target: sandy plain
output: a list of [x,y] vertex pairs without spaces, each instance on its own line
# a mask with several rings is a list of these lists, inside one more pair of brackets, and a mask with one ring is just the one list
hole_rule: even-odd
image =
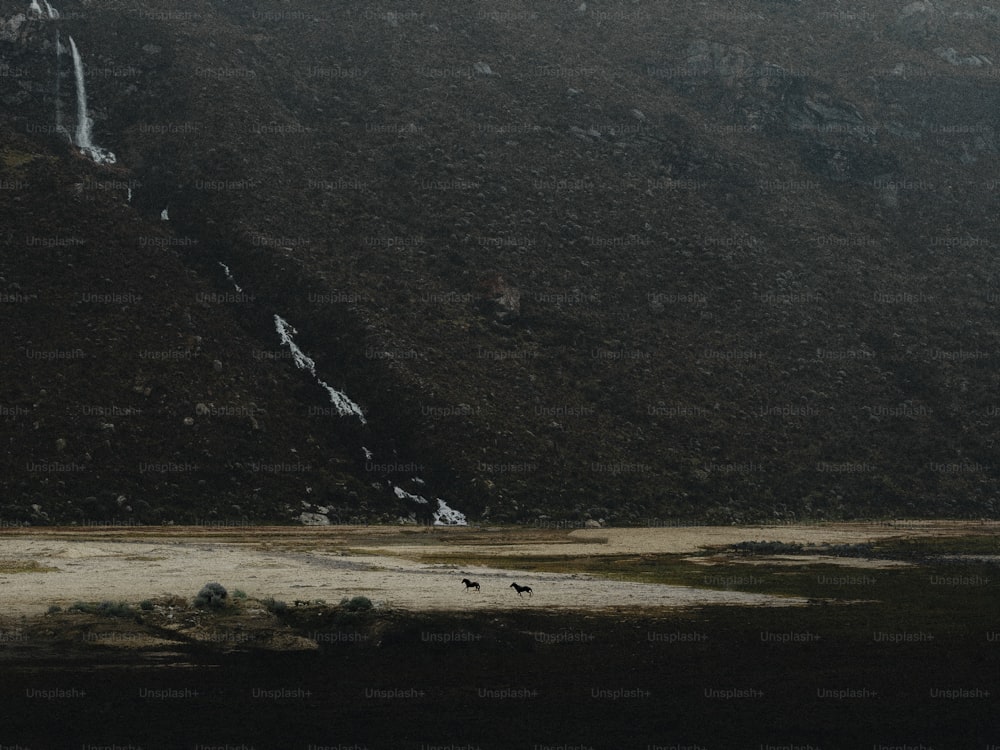
[[[724,604],[777,606],[803,604],[802,599],[757,594],[738,590],[630,582],[584,575],[513,570],[510,557],[689,554],[746,541],[776,541],[805,544],[852,544],[891,537],[950,536],[999,532],[996,523],[953,521],[892,522],[763,526],[554,529],[495,527],[157,527],[35,528],[6,529],[0,535],[0,600],[4,617],[39,615],[55,604],[64,608],[76,602],[119,601],[134,603],[164,594],[193,597],[205,583],[216,580],[232,591],[240,588],[252,598],[337,603],[344,597],[365,595],[378,606],[415,611],[469,611],[521,607],[575,610],[604,610]],[[533,587],[533,596],[518,596],[510,586],[513,581]],[[882,567],[885,561],[850,558],[854,567]],[[460,579],[467,577],[480,583],[481,591],[466,591]],[[484,557],[509,558],[495,566],[482,564]],[[783,564],[796,564],[796,558],[784,556]]]

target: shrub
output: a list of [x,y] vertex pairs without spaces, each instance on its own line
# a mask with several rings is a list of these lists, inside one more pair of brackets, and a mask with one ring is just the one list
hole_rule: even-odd
[[120,602],[102,601],[98,608],[100,613],[108,616],[121,617],[131,617],[134,613],[132,607],[128,604],[124,602]]
[[147,599],[140,602],[139,606],[141,610],[145,611],[149,611],[153,610],[154,606],[152,601]]
[[58,613],[62,611],[62,607],[58,605],[50,605],[47,611],[47,613],[51,614]]
[[349,599],[345,597],[340,601],[340,607],[349,612],[362,612],[372,610],[374,606],[369,598],[360,595]]
[[269,597],[262,602],[269,611],[275,614],[282,614],[286,612],[288,608],[287,603],[281,600],[276,600],[272,597]]
[[202,608],[207,607],[215,609],[219,609],[225,606],[228,595],[227,590],[220,584],[215,582],[211,582],[204,585],[198,594],[194,601],[194,606]]
[[236,589],[233,593],[233,598],[243,600],[247,598],[246,592],[240,589]]

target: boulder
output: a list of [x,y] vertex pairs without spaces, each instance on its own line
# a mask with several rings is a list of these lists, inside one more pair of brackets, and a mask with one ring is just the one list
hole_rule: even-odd
[[935,35],[937,29],[939,14],[933,3],[925,0],[918,0],[905,6],[891,25],[891,31],[900,39],[911,44],[918,44],[924,40]]
[[502,275],[495,273],[483,278],[479,284],[479,308],[487,315],[497,322],[504,324],[514,323],[520,316],[520,291],[506,281]]
[[21,29],[27,19],[23,13],[19,13],[0,23],[0,42],[8,42],[13,43],[18,41]]

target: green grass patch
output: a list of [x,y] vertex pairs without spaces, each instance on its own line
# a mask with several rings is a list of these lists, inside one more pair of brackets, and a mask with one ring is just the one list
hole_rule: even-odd
[[39,155],[8,148],[0,151],[0,161],[6,171],[16,172],[22,167],[36,159]]
[[908,560],[917,560],[936,555],[1000,555],[1000,535],[972,535],[951,537],[944,536],[934,537],[892,538],[873,543],[874,552],[880,556]]
[[869,543],[841,544],[809,544],[791,543],[776,541],[744,541],[731,545],[705,548],[701,554],[710,554],[723,551],[746,556],[801,555],[823,555],[841,557],[871,557],[874,553],[873,545]]
[[[686,554],[608,555],[571,557],[559,556],[462,557],[461,564],[479,564],[526,572],[576,573],[623,581],[666,584],[804,598],[811,601],[811,607],[782,608],[782,620],[796,627],[820,627],[846,635],[854,632],[920,630],[941,634],[961,634],[995,629],[1000,619],[1000,566],[982,561],[937,560],[935,554],[987,553],[994,538],[973,538],[912,541],[941,543],[909,547],[906,540],[895,540],[877,550],[878,556],[904,559],[912,564],[905,567],[879,568],[837,565],[804,557],[801,563],[769,562],[763,557],[753,557],[752,563],[742,556],[719,556],[713,564],[699,563]],[[741,623],[759,616],[762,624],[775,618],[772,610],[742,607],[737,618]],[[734,608],[726,606],[719,622],[734,616]]]

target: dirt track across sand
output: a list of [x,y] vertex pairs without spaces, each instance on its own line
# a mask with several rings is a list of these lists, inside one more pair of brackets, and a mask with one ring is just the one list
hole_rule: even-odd
[[[523,572],[460,563],[463,553],[482,559],[483,555],[570,555],[690,553],[705,547],[754,540],[812,543],[855,543],[893,536],[938,536],[997,532],[997,525],[951,522],[854,524],[758,527],[701,527],[573,530],[395,527],[260,528],[152,527],[74,529],[16,529],[0,534],[0,600],[5,615],[38,615],[54,604],[65,607],[77,601],[139,601],[167,593],[193,597],[205,582],[218,581],[231,590],[242,589],[251,597],[335,602],[346,596],[365,595],[380,605],[412,610],[485,610],[512,606],[596,610],[624,607],[677,607],[716,603],[748,605],[788,605],[802,603],[800,599],[678,586],[624,582],[570,574]],[[534,596],[518,596],[509,586],[512,581],[533,586]],[[460,581],[464,576],[480,581],[482,592],[465,591]],[[420,562],[438,557],[458,562]],[[47,570],[32,573],[30,563]]]

